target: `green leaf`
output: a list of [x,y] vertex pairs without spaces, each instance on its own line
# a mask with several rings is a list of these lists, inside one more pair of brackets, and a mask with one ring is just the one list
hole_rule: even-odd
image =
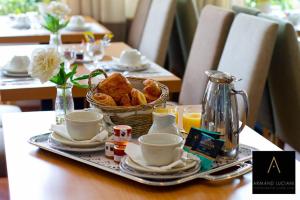
[[72,80],[78,81],[79,80],[84,80],[89,78],[89,75],[83,75],[81,76],[80,76]]
[[[84,80],[89,78],[89,75],[84,75],[80,76],[74,79],[75,81],[80,80]],[[92,77],[95,77],[102,74],[102,72],[96,72],[92,74]]]
[[67,82],[66,78],[66,74],[63,62],[60,66],[60,69],[58,75],[61,83],[64,84]]
[[65,22],[60,24],[60,22],[58,27],[59,29],[59,30],[64,28],[68,25],[69,21],[69,20]]
[[72,80],[70,81],[72,82],[74,86],[81,88],[87,88],[85,89],[89,88],[89,86],[85,84],[81,84],[76,81]]
[[71,72],[70,72],[66,75],[66,79],[67,81],[70,77],[72,81],[74,75],[76,74],[78,65],[76,64],[75,64]]
[[70,21],[68,21],[61,23],[60,22],[59,18],[48,13],[44,16],[44,22],[45,22],[42,26],[46,29],[53,33],[55,33],[59,31],[61,29],[66,27],[69,22]]
[[59,81],[59,79],[57,75],[53,76],[50,80],[52,82],[58,85],[61,85]]
[[67,81],[66,77],[67,77],[64,66],[64,63],[61,63],[60,66],[59,72],[50,79],[50,81],[58,85],[63,85],[67,83]]

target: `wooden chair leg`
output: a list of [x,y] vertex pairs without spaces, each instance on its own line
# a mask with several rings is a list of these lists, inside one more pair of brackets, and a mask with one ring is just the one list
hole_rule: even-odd
[[282,148],[283,150],[284,146],[284,142],[273,133],[269,130],[270,129],[265,128],[263,130],[263,136],[270,141],[280,148]]
[[0,199],[3,200],[9,200],[9,189],[8,182],[8,178],[0,178]]

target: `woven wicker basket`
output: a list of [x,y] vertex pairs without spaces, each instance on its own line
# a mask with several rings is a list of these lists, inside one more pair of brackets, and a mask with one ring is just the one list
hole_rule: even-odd
[[[152,124],[152,111],[154,106],[158,104],[164,103],[168,100],[169,94],[168,87],[160,83],[157,83],[161,89],[162,93],[160,97],[156,100],[152,102],[145,105],[133,106],[104,106],[99,104],[92,98],[97,86],[91,84],[91,79],[94,74],[98,72],[102,72],[106,79],[107,75],[102,69],[98,69],[91,72],[88,81],[90,90],[88,92],[86,96],[87,100],[92,108],[98,108],[104,116],[104,120],[110,132],[112,132],[112,127],[115,125],[128,125],[132,127],[133,131],[133,136],[136,137],[147,133],[150,128]],[[146,79],[131,77],[127,77],[127,78],[134,88],[138,89],[138,90],[142,91],[144,87],[143,82]]]

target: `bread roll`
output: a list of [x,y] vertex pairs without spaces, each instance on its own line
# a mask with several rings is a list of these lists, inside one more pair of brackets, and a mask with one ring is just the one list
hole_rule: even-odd
[[139,105],[143,105],[147,104],[147,102],[146,98],[144,94],[138,90],[134,88],[131,91],[131,104],[134,106]]
[[101,105],[106,106],[117,106],[117,105],[113,98],[110,96],[106,94],[102,93],[96,93],[93,95],[93,99],[98,103]]
[[128,94],[125,95],[120,99],[119,104],[121,106],[132,106],[131,101],[131,100]]
[[151,102],[154,101],[159,98],[161,94],[161,90],[157,82],[153,80],[149,79],[148,79],[143,82],[143,83],[145,86],[143,90],[146,98],[147,100],[147,102]]

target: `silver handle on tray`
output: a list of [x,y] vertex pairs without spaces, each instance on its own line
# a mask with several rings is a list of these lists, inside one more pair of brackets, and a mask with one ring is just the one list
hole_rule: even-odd
[[252,169],[252,164],[246,163],[242,163],[239,168],[229,173],[224,174],[220,175],[214,175],[208,174],[202,177],[203,178],[212,181],[222,181],[238,177],[251,171]]

